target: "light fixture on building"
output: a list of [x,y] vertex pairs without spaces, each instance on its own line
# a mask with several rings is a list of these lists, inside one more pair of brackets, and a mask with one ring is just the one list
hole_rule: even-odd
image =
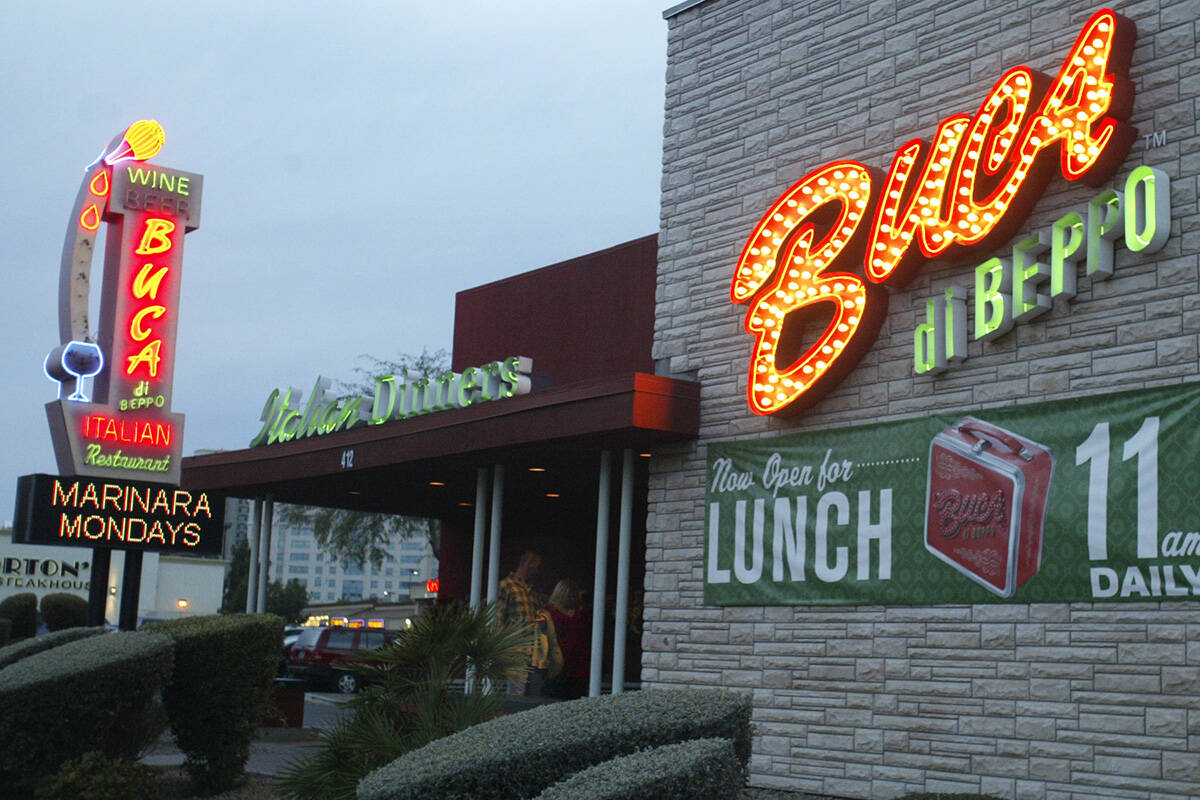
[[175,602],[179,610],[186,610],[189,606],[189,600],[180,598]]
[[445,486],[445,483],[441,481],[429,481],[427,485],[438,487]]
[[561,495],[558,493],[556,493],[551,492],[544,495],[548,498],[559,498]]
[[539,467],[530,467],[529,466],[528,471],[533,472],[545,472],[546,470],[545,468]]

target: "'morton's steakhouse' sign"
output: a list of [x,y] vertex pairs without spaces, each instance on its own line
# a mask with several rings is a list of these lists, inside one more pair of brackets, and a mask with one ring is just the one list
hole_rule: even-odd
[[19,477],[16,515],[13,531],[13,542],[18,543],[219,554],[222,547],[224,504],[218,497],[214,507],[210,494],[154,484],[42,475]]
[[[887,288],[906,285],[926,259],[955,257],[999,246],[1014,235],[1055,173],[1098,187],[1110,179],[1129,151],[1136,132],[1126,122],[1132,110],[1133,87],[1127,76],[1136,30],[1131,21],[1106,8],[1091,16],[1053,79],[1024,66],[1011,68],[998,80],[974,116],[956,113],[941,122],[931,143],[916,138],[898,148],[886,177],[856,161],[837,161],[810,172],[776,200],[755,227],[738,260],[730,290],[732,303],[750,303],[744,327],[754,338],[748,385],[749,406],[756,414],[796,413],[806,408],[835,386],[870,348],[887,313]],[[1091,202],[1088,215],[1071,214],[1054,224],[1057,241],[1025,241],[1014,248],[1014,263],[992,258],[976,273],[976,339],[1003,335],[1015,319],[1026,319],[1048,310],[1052,297],[1074,295],[1075,263],[1086,253],[1088,274],[1099,280],[1111,273],[1111,242],[1119,233],[1120,194],[1108,189]],[[1145,167],[1126,186],[1125,243],[1130,250],[1152,252],[1165,241],[1166,176]],[[916,371],[931,371],[965,355],[965,307],[955,291],[930,310],[929,328],[917,331]],[[805,323],[825,328],[806,350]],[[1052,265],[1037,264],[1037,253],[1052,250]]]
[[711,605],[860,604],[919,605],[946,603],[1200,600],[1200,472],[1193,467],[1200,444],[1200,382],[1169,387],[956,414],[772,438],[710,444],[708,452],[704,602]]

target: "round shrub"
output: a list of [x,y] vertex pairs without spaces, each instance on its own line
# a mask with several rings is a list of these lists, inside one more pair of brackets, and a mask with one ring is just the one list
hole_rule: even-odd
[[0,669],[31,655],[63,645],[73,641],[104,633],[106,629],[102,627],[74,627],[32,638],[20,640],[10,645],[0,648]]
[[80,627],[87,625],[88,611],[88,601],[78,595],[67,593],[54,593],[43,596],[40,605],[42,620],[50,631],[57,631],[69,628]]
[[726,800],[737,797],[746,778],[739,765],[730,739],[708,738],[667,745],[612,759],[582,771],[552,786],[537,796],[536,800]]
[[0,670],[0,771],[0,783],[28,781],[56,772],[63,762],[95,749],[112,758],[134,759],[157,734],[157,696],[171,674],[172,650],[170,638],[154,634],[127,632],[87,637],[29,656]]
[[11,619],[11,638],[18,639],[36,636],[37,628],[37,596],[31,592],[12,595],[0,601],[0,617]]
[[695,739],[716,737],[731,740],[738,762],[744,770],[750,757],[750,699],[744,696],[721,690],[682,689],[678,690],[655,689],[551,704],[487,722],[438,740],[406,754],[365,777],[358,785],[358,800],[421,800],[434,796],[448,800],[476,800],[530,798],[562,779],[596,764],[643,749]]
[[58,772],[46,779],[38,786],[36,797],[40,800],[78,800],[83,797],[92,800],[127,800],[132,797],[141,800],[158,800],[161,796],[161,788],[157,780],[157,771],[149,766],[110,759],[99,751],[91,751],[78,758],[65,762]]
[[164,634],[174,639],[174,672],[163,696],[175,740],[186,757],[185,765],[196,793],[209,794],[227,790],[241,780],[256,727],[265,710],[276,674],[283,629],[283,619],[273,615],[232,614],[192,617],[148,623],[141,630]]
[[5,617],[0,617],[0,647],[3,647],[7,645],[11,637],[11,631],[12,625],[11,620]]

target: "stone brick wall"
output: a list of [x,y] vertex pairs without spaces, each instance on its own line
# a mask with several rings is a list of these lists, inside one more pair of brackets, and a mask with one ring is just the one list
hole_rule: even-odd
[[[1111,185],[1144,162],[1172,177],[1172,236],[1163,250],[1147,257],[1116,248],[1116,273],[1103,283],[1080,277],[1078,297],[991,343],[969,342],[969,360],[936,378],[912,375],[912,333],[926,301],[950,285],[968,285],[976,260],[930,262],[907,288],[893,294],[880,338],[850,377],[808,413],[788,420],[756,417],[744,402],[751,340],[741,329],[743,310],[727,301],[733,266],[753,225],[781,192],[809,171],[834,159],[851,158],[886,170],[898,145],[916,136],[930,137],[939,121],[953,113],[973,113],[1002,72],[1021,63],[1054,75],[1096,3],[1015,0],[831,2],[796,0],[708,0],[670,16],[655,355],[664,371],[695,375],[702,384],[701,439],[655,453],[649,493],[643,680],[649,685],[725,686],[754,694],[756,730],[752,784],[859,798],[890,798],[908,791],[981,791],[1012,798],[1182,798],[1200,796],[1200,605],[1196,602],[944,607],[706,607],[702,601],[705,443],[921,415],[928,410],[965,410],[1197,380],[1200,322],[1198,176],[1200,172],[1200,27],[1196,0],[1114,4],[1140,30],[1131,70],[1136,89],[1132,122],[1142,134]],[[1096,191],[1058,177],[1020,231],[1044,231],[1067,209],[1082,206]],[[1144,136],[1165,132],[1165,146]]]

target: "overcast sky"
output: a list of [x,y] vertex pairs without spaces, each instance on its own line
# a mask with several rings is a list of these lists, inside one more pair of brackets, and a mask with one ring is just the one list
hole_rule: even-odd
[[[244,447],[259,428],[258,415],[271,388],[292,385],[308,389],[318,374],[350,378],[358,354],[381,356],[451,346],[454,292],[643,236],[658,230],[666,22],[654,0],[439,2],[45,2],[9,4],[0,33],[0,66],[7,103],[0,144],[6,158],[0,256],[3,361],[8,399],[0,460],[0,522],[11,519],[18,475],[56,471],[43,407],[57,392],[42,373],[43,358],[57,343],[57,282],[63,237],[83,169],[112,137],[140,118],[159,120],[167,142],[153,163],[204,175],[202,225],[186,239],[173,406],[186,416],[184,450]],[[100,254],[93,265],[93,307],[99,296]]]

